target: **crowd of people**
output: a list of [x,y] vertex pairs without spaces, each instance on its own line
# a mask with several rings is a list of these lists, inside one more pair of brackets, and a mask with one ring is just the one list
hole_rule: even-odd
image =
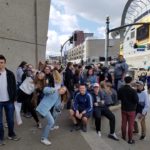
[[[0,145],[5,145],[4,138],[4,125],[8,127],[8,139],[18,141],[20,138],[15,134],[14,127],[15,122],[19,125],[23,124],[22,117],[23,116],[27,118],[33,117],[35,121],[37,128],[42,129],[41,142],[46,145],[51,145],[51,141],[49,139],[49,134],[51,130],[60,128],[55,124],[56,120],[63,109],[67,109],[73,124],[70,130],[71,132],[81,130],[86,133],[88,130],[89,119],[93,117],[95,121],[95,130],[98,136],[101,137],[101,117],[104,116],[109,120],[110,129],[108,137],[119,142],[119,137],[116,135],[115,128],[117,121],[115,115],[110,108],[111,106],[121,104],[122,124],[121,128],[122,134],[122,139],[127,140],[126,134],[127,124],[128,126],[128,143],[132,145],[135,141],[133,139],[133,133],[138,133],[138,122],[140,122],[141,128],[141,135],[140,140],[143,140],[146,136],[146,115],[149,109],[149,99],[147,91],[143,82],[139,80],[135,81],[131,76],[127,75],[128,71],[128,66],[122,55],[119,55],[117,61],[114,65],[114,71],[111,72],[110,68],[100,64],[87,66],[79,64],[73,64],[72,62],[68,62],[67,66],[63,67],[58,63],[51,65],[46,61],[43,65],[40,61],[39,67],[35,68],[30,64],[24,61],[19,65],[16,71],[16,75],[6,68],[6,58],[2,55],[0,55],[0,130]],[[41,117],[47,120],[47,124],[43,126]],[[3,117],[3,108],[5,111],[5,117]],[[13,118],[15,113],[15,119]]]

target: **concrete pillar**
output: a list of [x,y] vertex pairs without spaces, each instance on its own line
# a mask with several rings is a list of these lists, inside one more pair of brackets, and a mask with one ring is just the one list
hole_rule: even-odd
[[[0,3],[0,54],[2,54],[6,57],[7,61],[7,67],[15,72],[15,71],[17,67],[20,63],[23,60],[36,66],[36,50],[37,52],[37,61],[41,60],[45,60],[47,36],[49,18],[50,0],[1,0]],[[36,5],[35,7],[35,3],[36,1]]]

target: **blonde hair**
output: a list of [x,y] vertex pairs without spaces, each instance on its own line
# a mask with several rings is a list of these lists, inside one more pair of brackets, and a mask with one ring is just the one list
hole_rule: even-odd
[[56,70],[54,70],[53,73],[54,81],[57,83],[61,83],[62,82],[62,78],[60,73]]

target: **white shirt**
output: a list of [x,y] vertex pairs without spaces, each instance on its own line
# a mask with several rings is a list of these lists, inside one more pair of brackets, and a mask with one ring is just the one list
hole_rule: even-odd
[[2,72],[1,71],[0,78],[0,102],[4,102],[9,101],[9,96],[7,88],[7,83],[6,70]]
[[34,80],[30,77],[26,77],[26,78],[21,85],[20,88],[23,92],[29,95],[30,95],[34,92],[35,88],[33,81]]

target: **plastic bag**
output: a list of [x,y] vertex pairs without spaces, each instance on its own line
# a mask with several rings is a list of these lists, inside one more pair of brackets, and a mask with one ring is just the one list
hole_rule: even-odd
[[16,119],[17,125],[21,125],[23,123],[21,117],[21,113],[20,115],[22,103],[15,102],[14,104],[15,108]]

